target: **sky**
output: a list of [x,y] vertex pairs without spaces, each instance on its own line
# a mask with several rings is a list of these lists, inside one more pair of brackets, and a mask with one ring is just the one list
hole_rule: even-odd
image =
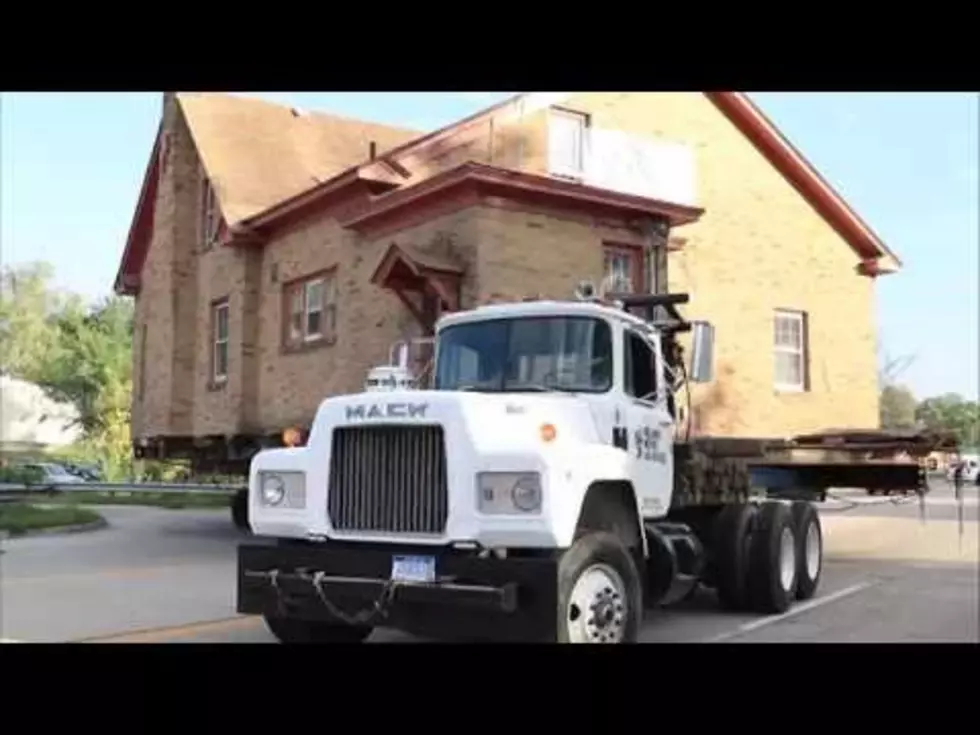
[[[879,279],[876,286],[879,336],[883,355],[913,359],[901,378],[920,398],[952,391],[977,400],[980,375],[978,362],[980,251],[978,174],[980,127],[977,94],[935,93],[763,93],[750,96],[905,263],[902,272]],[[51,261],[60,285],[95,299],[110,293],[160,115],[161,93],[3,93],[0,97],[0,259],[5,265],[34,260]],[[276,102],[421,130],[438,128],[506,97],[508,93],[309,93],[257,92],[248,94]]]

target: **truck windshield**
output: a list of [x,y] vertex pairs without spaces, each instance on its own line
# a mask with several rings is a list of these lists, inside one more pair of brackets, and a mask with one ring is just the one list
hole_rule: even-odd
[[585,317],[523,317],[462,324],[444,329],[439,336],[434,386],[435,390],[469,390],[485,392],[512,392],[552,390],[574,392],[606,392],[612,384],[612,343],[610,326],[603,320]]

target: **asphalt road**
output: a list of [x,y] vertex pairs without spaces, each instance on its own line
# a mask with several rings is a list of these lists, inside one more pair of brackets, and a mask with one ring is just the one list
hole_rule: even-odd
[[[100,507],[110,527],[92,533],[2,541],[0,560],[0,639],[25,642],[99,641],[112,642],[275,642],[259,620],[234,615],[235,547],[242,536],[231,527],[227,511],[176,511],[131,507]],[[707,591],[682,607],[650,613],[641,636],[645,642],[805,642],[980,641],[978,602],[978,541],[977,488],[968,487],[960,506],[944,482],[937,481],[922,522],[918,500],[901,501],[843,492],[822,510],[828,556],[819,596],[781,616],[767,617],[723,614]],[[372,642],[419,642],[394,631],[376,630]]]

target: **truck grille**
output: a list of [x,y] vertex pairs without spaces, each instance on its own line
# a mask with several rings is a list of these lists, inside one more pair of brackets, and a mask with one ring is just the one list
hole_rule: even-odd
[[337,530],[406,533],[440,534],[444,532],[448,514],[448,482],[443,429],[439,426],[365,426],[361,427],[338,427],[333,434],[328,491],[328,513],[332,526]]

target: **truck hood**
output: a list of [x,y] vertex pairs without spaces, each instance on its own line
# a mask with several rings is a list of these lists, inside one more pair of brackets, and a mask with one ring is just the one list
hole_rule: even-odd
[[413,390],[407,391],[374,392],[327,398],[319,407],[309,440],[310,447],[331,441],[328,434],[336,426],[383,424],[441,424],[449,438],[463,433],[473,448],[490,451],[514,449],[518,450],[541,445],[542,425],[549,424],[555,428],[554,446],[565,445],[569,440],[588,443],[597,441],[597,430],[588,402],[574,394],[562,393],[496,394],[488,393]]

